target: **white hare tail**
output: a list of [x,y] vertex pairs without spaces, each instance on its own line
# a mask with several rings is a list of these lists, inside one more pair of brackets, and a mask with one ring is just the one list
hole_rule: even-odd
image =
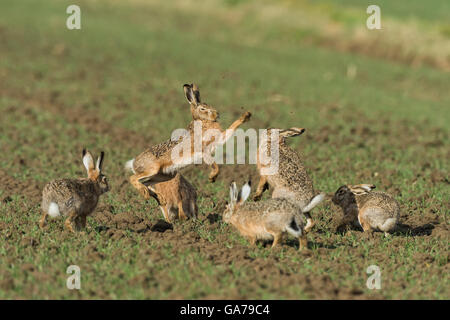
[[125,164],[124,168],[129,171],[133,172],[134,174],[136,173],[134,169],[134,163],[135,159],[130,159],[132,160],[127,161]]
[[56,217],[60,216],[60,212],[58,204],[54,203],[56,202],[51,202],[49,206],[48,213],[52,218],[56,218]]
[[303,213],[309,212],[310,211],[324,200],[325,196],[325,194],[323,193],[319,193],[321,194],[316,195],[310,202],[307,206],[302,209]]

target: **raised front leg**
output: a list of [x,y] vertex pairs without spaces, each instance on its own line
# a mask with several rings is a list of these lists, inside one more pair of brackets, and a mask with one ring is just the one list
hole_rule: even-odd
[[238,127],[249,120],[251,116],[251,112],[245,112],[240,118],[231,124],[229,128],[222,132],[221,137],[218,142],[217,144],[219,145],[221,144],[225,144],[227,141],[234,133]]
[[219,173],[219,165],[218,167],[217,163],[213,162],[211,165],[211,171],[209,175],[209,181],[214,183]]
[[267,176],[260,176],[260,179],[257,188],[256,192],[253,198],[254,201],[259,201],[261,198],[264,191],[268,189],[269,186],[267,180]]

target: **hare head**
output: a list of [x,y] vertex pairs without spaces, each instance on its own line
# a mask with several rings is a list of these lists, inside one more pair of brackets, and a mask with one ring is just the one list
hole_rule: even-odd
[[211,121],[215,122],[219,117],[217,110],[206,104],[201,102],[199,89],[198,89],[197,85],[193,84],[185,84],[184,89],[185,95],[190,105],[193,120],[200,120]]
[[244,203],[249,196],[251,192],[251,181],[248,181],[242,188],[240,192],[239,193],[235,182],[233,181],[230,186],[230,203],[228,204],[227,205],[225,210],[223,214],[223,218],[224,222],[228,223],[230,220],[234,212],[236,212],[241,205],[243,203]]
[[332,199],[332,202],[337,205],[344,206],[348,204],[356,202],[355,197],[357,195],[361,195],[368,194],[371,190],[375,188],[375,185],[371,184],[360,184],[358,185],[344,185],[340,187],[336,192]]
[[102,151],[95,164],[93,157],[91,153],[85,149],[83,149],[83,163],[87,171],[88,179],[89,179],[98,185],[100,194],[102,194],[109,191],[109,187],[106,176],[102,173],[102,169],[104,156],[104,152]]

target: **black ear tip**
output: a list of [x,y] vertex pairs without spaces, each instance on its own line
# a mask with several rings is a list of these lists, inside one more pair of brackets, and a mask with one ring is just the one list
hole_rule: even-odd
[[101,157],[104,157],[104,153],[105,155],[104,151],[101,151]]
[[82,154],[84,158],[84,155],[85,157],[87,150],[86,152],[86,148],[83,148]]

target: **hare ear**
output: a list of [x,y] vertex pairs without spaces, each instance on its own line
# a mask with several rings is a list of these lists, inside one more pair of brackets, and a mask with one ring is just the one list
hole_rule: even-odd
[[373,185],[366,184],[362,185],[353,185],[349,187],[350,191],[354,194],[357,195],[361,195],[369,193],[375,186]]
[[359,184],[361,185],[357,185],[361,188],[367,191],[368,192],[372,191],[371,190],[376,188],[376,186],[372,184]]
[[193,88],[193,85],[185,84],[183,86],[186,98],[190,104],[196,105],[197,103]]
[[246,201],[249,196],[251,192],[251,181],[249,180],[242,188],[239,197],[239,202],[242,203]]
[[92,156],[90,152],[85,149],[83,149],[83,158],[82,160],[85,167],[88,173],[93,170],[94,170],[94,161]]
[[238,192],[237,187],[235,182],[233,181],[230,185],[230,203],[231,207],[234,207],[235,203],[236,204],[238,196]]
[[99,170],[97,171],[101,172],[103,164],[104,154],[103,150],[97,160],[96,165],[96,170]]
[[294,137],[300,135],[304,133],[306,129],[302,128],[298,128],[295,127],[291,128],[282,130],[281,129],[279,133],[281,137],[285,138],[290,137]]
[[200,94],[198,86],[196,84],[192,84],[192,89],[194,96],[195,102],[196,104],[200,104],[201,102],[200,98]]

